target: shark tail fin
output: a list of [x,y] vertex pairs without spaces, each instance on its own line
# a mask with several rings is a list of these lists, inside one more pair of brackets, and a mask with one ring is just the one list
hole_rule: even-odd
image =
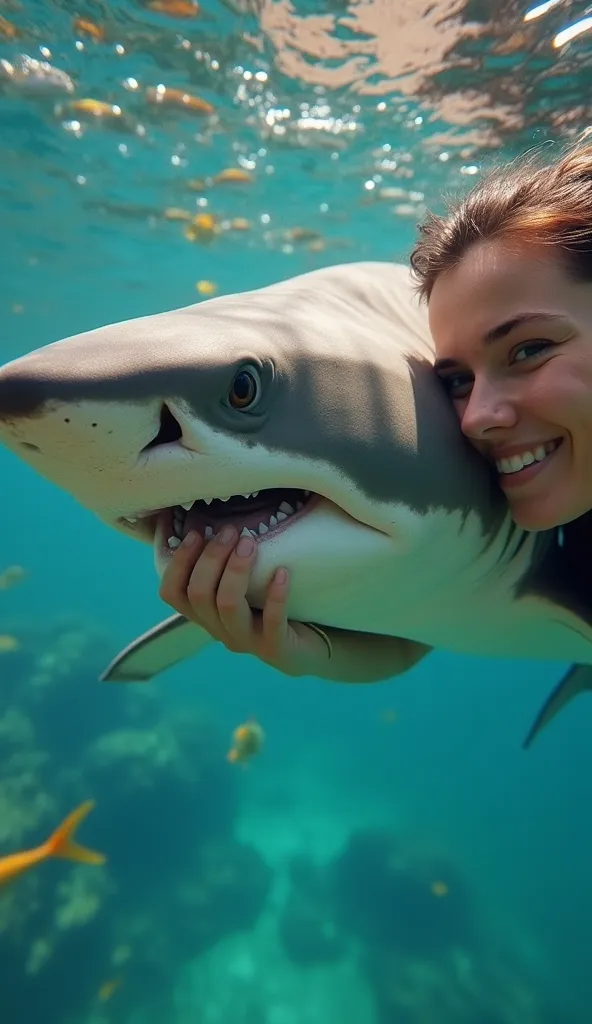
[[115,682],[145,682],[164,671],[196,654],[209,644],[214,642],[211,636],[201,627],[180,615],[176,614],[166,619],[136,639],[119,653],[111,662],[100,677],[100,681]]
[[81,863],[97,865],[104,864],[106,859],[103,854],[78,844],[73,837],[77,829],[81,823],[95,806],[94,801],[90,800],[83,803],[73,811],[67,817],[50,836],[45,845],[47,856],[71,860]]
[[523,743],[523,749],[529,748],[539,734],[559,713],[570,701],[583,692],[592,690],[592,666],[574,664],[564,675],[543,704],[528,733]]

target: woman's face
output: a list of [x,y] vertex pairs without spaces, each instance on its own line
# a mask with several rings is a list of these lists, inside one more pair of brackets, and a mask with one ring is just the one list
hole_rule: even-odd
[[517,523],[527,529],[538,530],[566,523],[592,509],[592,284],[573,282],[552,249],[498,241],[482,241],[472,246],[456,267],[438,277],[429,301],[429,318],[437,355],[436,368],[457,411],[463,432],[481,453],[496,464],[500,482]]

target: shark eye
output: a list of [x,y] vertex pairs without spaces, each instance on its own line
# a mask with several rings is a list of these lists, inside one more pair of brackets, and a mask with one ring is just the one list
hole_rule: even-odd
[[259,393],[259,383],[258,379],[252,371],[243,369],[236,374],[229,391],[228,399],[231,407],[237,410],[245,410],[252,406],[258,397]]

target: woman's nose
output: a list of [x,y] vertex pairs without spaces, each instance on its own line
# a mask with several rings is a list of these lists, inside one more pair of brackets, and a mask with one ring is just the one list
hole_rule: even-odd
[[513,404],[504,393],[502,389],[488,382],[478,382],[476,379],[461,418],[461,429],[466,436],[475,440],[483,440],[487,438],[489,432],[497,428],[511,428],[516,424],[517,418],[516,412]]

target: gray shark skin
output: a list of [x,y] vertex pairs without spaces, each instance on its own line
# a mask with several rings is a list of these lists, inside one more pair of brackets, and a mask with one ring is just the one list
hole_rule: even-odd
[[[38,349],[0,368],[0,439],[9,449],[112,527],[152,546],[160,575],[171,557],[172,507],[191,504],[202,525],[230,512],[240,529],[244,521],[257,534],[258,555],[247,597],[252,607],[261,608],[271,573],[282,564],[292,573],[288,613],[293,619],[356,631],[408,637],[437,648],[473,655],[565,661],[592,666],[592,609],[570,583],[556,531],[529,535],[515,526],[489,466],[467,444],[433,370],[433,351],[425,310],[418,304],[409,272],[403,266],[370,262],[328,267],[249,292],[220,297],[191,306],[96,329]],[[212,639],[201,628],[174,615],[126,648],[101,677],[110,680],[148,679],[198,651]],[[568,675],[537,722],[537,733],[574,694],[588,687],[586,669]],[[281,491],[288,491],[293,514],[280,516]]]

